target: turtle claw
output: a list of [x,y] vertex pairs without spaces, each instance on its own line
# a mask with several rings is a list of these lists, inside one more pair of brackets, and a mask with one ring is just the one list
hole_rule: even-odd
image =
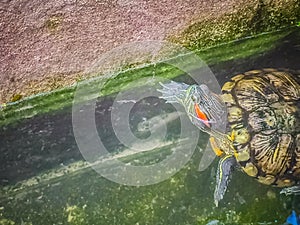
[[180,103],[183,99],[185,97],[185,93],[189,85],[188,85],[184,83],[179,83],[172,81],[170,83],[164,84],[160,82],[159,83],[162,87],[164,89],[157,89],[158,92],[162,93],[162,96],[158,97],[164,99],[168,102],[166,103]]
[[281,190],[280,193],[281,194],[290,195],[294,194],[295,195],[300,195],[300,186],[291,186],[293,187],[288,187]]

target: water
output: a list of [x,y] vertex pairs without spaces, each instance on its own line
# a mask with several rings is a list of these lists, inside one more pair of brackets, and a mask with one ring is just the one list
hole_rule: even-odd
[[[30,119],[26,119],[14,125],[1,126],[0,131],[0,150],[1,154],[0,165],[0,224],[59,224],[181,224],[283,224],[293,207],[299,214],[300,210],[300,198],[280,195],[278,189],[260,184],[239,171],[235,172],[224,198],[216,209],[213,200],[214,182],[217,160],[201,173],[197,170],[202,154],[201,150],[205,148],[208,138],[206,134],[201,133],[198,142],[198,146],[189,162],[177,173],[160,183],[147,186],[128,186],[116,183],[104,178],[87,166],[79,150],[74,137],[72,126],[71,107],[66,107],[61,110],[35,116]],[[150,134],[149,129],[160,129],[159,121],[164,118],[168,123],[168,134],[164,139],[160,140],[158,150],[154,151],[147,151],[137,154],[121,154],[126,152],[126,148],[117,138],[111,126],[111,118],[110,114],[115,95],[99,99],[96,107],[97,129],[105,147],[116,157],[121,157],[124,162],[139,165],[152,165],[170,156],[176,147],[181,146],[178,140],[180,122],[173,107],[156,98],[148,98],[137,103],[130,113],[131,129],[139,138],[147,138]],[[254,56],[241,59],[234,59],[224,62],[215,63],[210,66],[221,85],[232,75],[250,70],[269,67],[278,68],[300,69],[299,61],[300,49],[300,34],[299,30],[290,34],[272,49]],[[183,75],[174,79],[179,81],[192,82],[189,77]],[[241,43],[247,45],[247,39]]]

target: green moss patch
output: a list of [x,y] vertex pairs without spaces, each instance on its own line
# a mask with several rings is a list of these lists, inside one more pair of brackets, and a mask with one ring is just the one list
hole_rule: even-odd
[[45,28],[51,33],[55,33],[56,32],[60,29],[62,21],[63,21],[63,17],[60,15],[52,15],[54,16],[50,16],[44,23]]

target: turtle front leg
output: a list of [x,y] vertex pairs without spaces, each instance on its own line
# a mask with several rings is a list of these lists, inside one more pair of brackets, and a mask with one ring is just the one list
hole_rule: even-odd
[[224,196],[228,186],[229,182],[231,178],[231,174],[235,166],[236,167],[237,166],[237,162],[234,156],[232,155],[227,155],[220,159],[218,166],[216,180],[216,184],[214,194],[214,201],[216,206],[218,207],[218,204],[220,200],[222,200]]
[[295,195],[300,195],[300,184],[298,184],[298,185],[285,188],[280,191],[280,194],[290,195],[294,194]]
[[163,94],[159,98],[165,99],[167,103],[178,103],[182,104],[184,99],[186,95],[186,91],[188,88],[190,86],[184,83],[180,83],[172,81],[171,82],[164,84],[160,82],[160,84],[162,87],[162,89],[160,89],[156,90],[160,92]]

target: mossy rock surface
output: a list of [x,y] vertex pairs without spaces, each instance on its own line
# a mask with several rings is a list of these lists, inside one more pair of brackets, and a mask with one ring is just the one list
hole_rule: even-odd
[[300,5],[299,1],[295,0],[282,1],[280,0],[273,1],[263,0],[255,0],[257,1],[245,2],[244,7],[238,8],[233,12],[225,14],[219,17],[216,15],[214,19],[196,19],[188,27],[178,34],[169,38],[170,40],[192,49],[200,49],[205,48],[237,39],[251,36],[280,29],[284,27],[296,26],[300,20]]

